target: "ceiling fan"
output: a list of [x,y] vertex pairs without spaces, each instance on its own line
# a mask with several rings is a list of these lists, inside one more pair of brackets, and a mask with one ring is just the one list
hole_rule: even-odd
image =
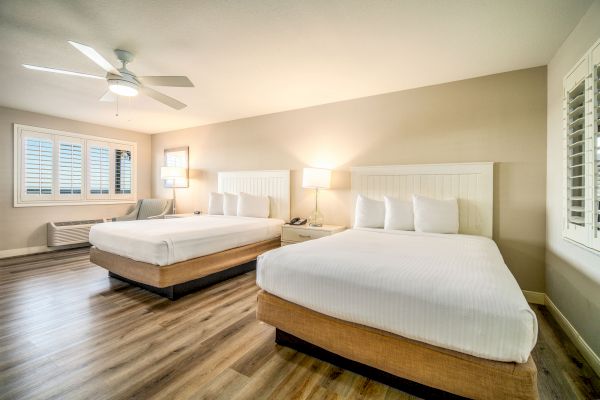
[[116,49],[113,51],[122,64],[121,68],[117,69],[110,64],[107,60],[94,49],[89,46],[75,42],[69,41],[70,44],[93,61],[107,72],[106,76],[102,76],[45,67],[23,64],[24,67],[28,69],[76,76],[95,79],[105,79],[108,84],[108,90],[100,99],[100,101],[114,102],[118,96],[125,96],[129,97],[136,96],[140,93],[144,94],[168,106],[177,110],[185,108],[186,104],[153,89],[147,86],[194,87],[193,83],[185,76],[137,76],[126,67],[128,63],[132,62],[134,57],[133,54],[125,50]]

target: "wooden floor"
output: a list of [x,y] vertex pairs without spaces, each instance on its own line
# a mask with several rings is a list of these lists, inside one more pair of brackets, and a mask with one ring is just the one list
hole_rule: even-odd
[[[0,260],[0,399],[204,399],[414,399],[412,396],[289,349],[274,344],[274,329],[255,320],[256,285],[254,273],[249,273],[173,302],[107,277],[107,271],[90,264],[87,248],[4,260]],[[558,327],[544,307],[534,306],[540,325],[540,336],[533,355],[539,371],[541,399],[600,399],[600,381]]]

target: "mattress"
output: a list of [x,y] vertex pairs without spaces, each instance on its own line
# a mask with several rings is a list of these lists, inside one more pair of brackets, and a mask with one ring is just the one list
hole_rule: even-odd
[[537,340],[537,320],[514,278],[504,263],[496,244],[488,238],[465,235],[450,235],[368,229],[352,229],[328,237],[276,249],[260,255],[257,266],[257,283],[263,290],[289,301],[326,315],[380,329],[429,344],[492,360],[521,363],[526,362]]
[[279,237],[284,220],[269,218],[253,218],[247,217],[202,215],[180,218],[114,222],[94,225],[90,231],[89,240],[91,244],[102,250],[135,260],[161,266],[168,265],[234,248]]

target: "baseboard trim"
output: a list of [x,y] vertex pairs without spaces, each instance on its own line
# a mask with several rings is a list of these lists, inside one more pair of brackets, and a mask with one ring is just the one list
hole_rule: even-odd
[[564,331],[598,376],[600,376],[600,357],[594,352],[580,335],[575,328],[562,313],[546,294],[545,296],[545,304],[547,308]]
[[525,290],[522,291],[528,303],[538,304],[541,305],[545,305],[545,297],[546,297],[545,293]]
[[0,259],[13,257],[43,253],[61,250],[76,248],[85,247],[89,246],[89,243],[84,243],[78,244],[53,247],[43,246],[34,246],[30,247],[13,249],[5,250],[0,250]]
[[0,251],[0,258],[6,258],[18,256],[47,252],[54,250],[46,246],[32,246],[34,247],[19,248],[15,249],[3,250]]

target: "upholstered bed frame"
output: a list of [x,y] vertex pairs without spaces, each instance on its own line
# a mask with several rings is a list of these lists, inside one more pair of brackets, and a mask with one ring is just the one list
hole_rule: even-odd
[[[258,295],[257,318],[277,328],[276,341],[280,344],[289,346],[425,398],[520,399],[535,400],[539,398],[537,386],[537,369],[531,357],[523,364],[493,361],[429,345],[377,329],[334,318],[303,307],[263,291]],[[353,200],[359,193],[381,201],[385,195],[407,199],[413,193],[438,198],[454,197],[458,199],[460,213],[459,232],[492,237],[493,205],[493,163],[470,163],[462,164],[408,165],[352,168],[352,188]]]
[[[280,237],[275,238],[164,266],[160,266],[138,261],[92,247],[90,254],[90,261],[108,270],[110,276],[141,287],[174,300],[191,292],[225,279],[254,269],[257,256],[267,251],[280,246]],[[218,172],[218,191],[236,193],[242,192],[270,197],[270,217],[289,220],[290,212],[290,179],[289,170],[272,170],[267,171]]]

